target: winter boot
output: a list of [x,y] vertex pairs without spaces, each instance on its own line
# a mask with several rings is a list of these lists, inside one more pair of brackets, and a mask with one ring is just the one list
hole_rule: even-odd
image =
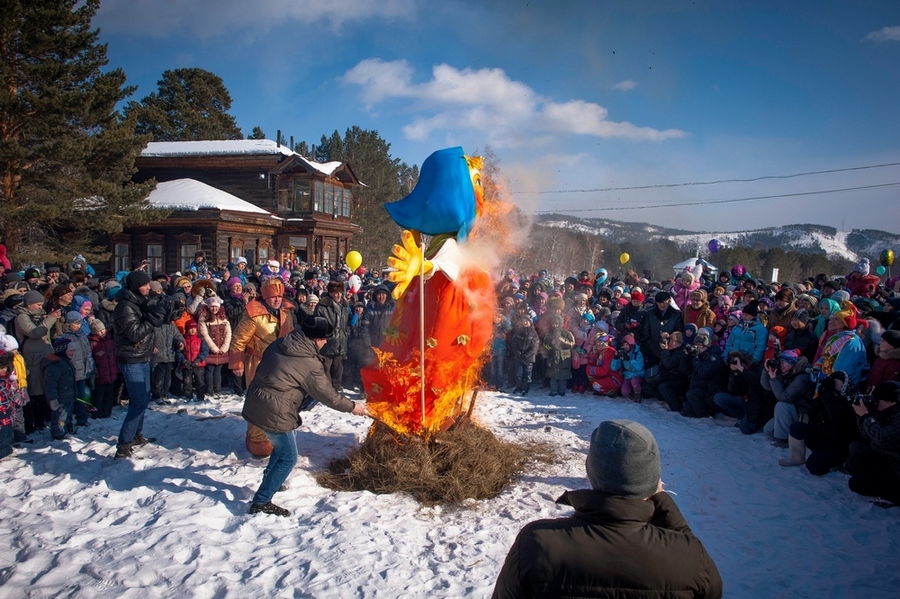
[[806,442],[789,435],[788,443],[789,447],[789,456],[786,458],[779,459],[778,462],[781,466],[787,467],[803,465],[806,461]]
[[286,509],[269,502],[264,504],[251,504],[249,511],[250,514],[262,513],[280,516],[289,516],[290,512]]

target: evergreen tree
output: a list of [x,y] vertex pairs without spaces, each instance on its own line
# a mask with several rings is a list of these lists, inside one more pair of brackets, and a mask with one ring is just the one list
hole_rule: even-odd
[[257,125],[252,131],[251,135],[247,138],[250,139],[257,140],[266,139],[266,136],[262,129]]
[[135,157],[148,142],[148,136],[134,136],[135,119],[120,119],[114,107],[135,90],[125,84],[126,76],[121,69],[102,72],[107,62],[107,46],[98,42],[98,30],[91,30],[91,22],[99,7],[99,0],[4,0],[0,5],[0,53],[3,65],[0,86],[0,233],[15,265],[36,264],[46,261],[68,262],[76,252],[90,259],[100,258],[106,248],[92,245],[101,235],[120,232],[126,226],[158,220],[165,214],[148,208],[147,196],[155,186],[155,181],[137,185],[130,182]]
[[126,116],[135,115],[138,123],[137,133],[151,133],[154,141],[184,141],[244,139],[234,119],[228,112],[231,107],[232,99],[222,79],[211,72],[198,68],[184,68],[165,71],[158,83],[158,91],[146,96],[139,102],[130,101],[125,110]]
[[310,155],[310,150],[308,145],[306,141],[302,141],[295,145],[294,151],[304,157],[308,158]]
[[313,158],[316,162],[323,163],[331,161],[330,154],[330,144],[329,139],[322,135],[319,146],[315,146],[315,152]]

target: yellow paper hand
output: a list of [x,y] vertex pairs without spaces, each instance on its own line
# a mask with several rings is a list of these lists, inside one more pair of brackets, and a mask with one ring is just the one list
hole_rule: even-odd
[[[405,230],[401,236],[401,245],[393,245],[393,255],[387,259],[388,264],[394,271],[390,272],[387,277],[389,281],[396,283],[391,296],[396,300],[402,297],[409,285],[422,270],[423,251],[417,245],[413,233]],[[424,264],[424,272],[430,272],[433,266],[431,262],[426,260]]]

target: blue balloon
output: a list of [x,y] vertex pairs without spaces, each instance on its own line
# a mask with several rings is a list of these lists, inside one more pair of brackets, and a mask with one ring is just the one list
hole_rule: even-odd
[[711,253],[716,253],[720,250],[722,246],[721,242],[717,239],[711,239],[708,244],[708,248]]

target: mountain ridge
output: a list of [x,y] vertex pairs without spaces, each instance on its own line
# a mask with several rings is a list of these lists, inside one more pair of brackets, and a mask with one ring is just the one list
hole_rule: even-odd
[[848,231],[839,231],[833,227],[811,224],[794,224],[741,231],[689,231],[644,223],[617,221],[601,218],[582,218],[561,214],[542,214],[535,219],[535,223],[541,226],[565,228],[599,236],[614,242],[634,241],[636,237],[645,236],[648,240],[667,239],[687,250],[700,249],[704,252],[710,240],[717,239],[726,247],[743,246],[764,249],[780,247],[786,250],[823,254],[829,257],[838,257],[854,261],[866,256],[876,264],[881,252],[885,249],[900,248],[900,235],[874,229],[855,229]]

